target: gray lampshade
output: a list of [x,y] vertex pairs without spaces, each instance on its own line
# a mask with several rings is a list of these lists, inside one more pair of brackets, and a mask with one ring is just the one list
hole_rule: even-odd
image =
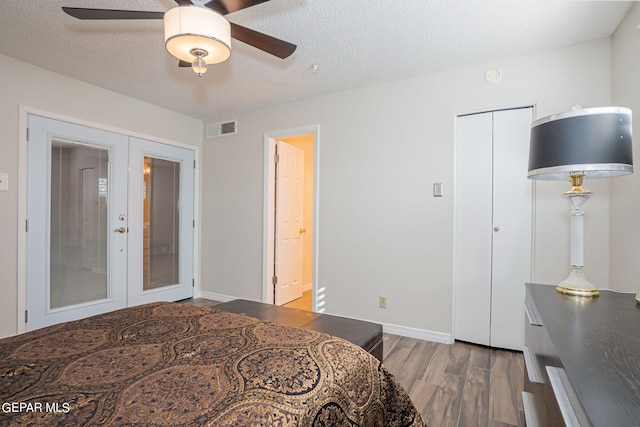
[[571,111],[542,118],[532,123],[531,130],[528,178],[538,180],[567,180],[570,174],[576,172],[583,172],[586,178],[600,178],[624,175],[633,172],[632,143],[632,114],[630,109],[621,107],[599,107]]

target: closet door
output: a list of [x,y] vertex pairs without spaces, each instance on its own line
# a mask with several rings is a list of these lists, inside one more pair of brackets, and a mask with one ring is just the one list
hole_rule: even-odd
[[532,238],[533,182],[527,179],[530,127],[533,117],[532,108],[493,112],[493,158],[493,252],[492,275],[491,332],[490,346],[495,347],[522,350],[524,345],[524,315],[525,283],[531,281],[532,249]]
[[530,126],[532,119],[532,107],[477,114],[459,117],[457,122],[454,231],[455,235],[454,272],[454,339],[495,347],[521,350],[523,346],[524,283],[531,281],[532,184],[526,177]]
[[492,172],[493,166],[492,143],[493,133],[492,112],[458,117],[457,128],[455,190],[455,209],[454,298],[455,304],[454,335],[455,339],[486,345],[490,345],[491,293],[492,238]]

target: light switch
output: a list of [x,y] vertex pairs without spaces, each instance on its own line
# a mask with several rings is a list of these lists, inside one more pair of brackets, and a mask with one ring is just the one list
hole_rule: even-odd
[[0,173],[0,191],[8,191],[8,174],[6,173]]
[[434,183],[433,186],[433,196],[436,197],[443,197],[443,184],[441,183]]

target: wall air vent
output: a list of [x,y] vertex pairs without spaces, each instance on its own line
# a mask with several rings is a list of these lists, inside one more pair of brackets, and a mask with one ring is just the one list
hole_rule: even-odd
[[207,124],[206,129],[206,137],[207,139],[219,137],[229,135],[233,135],[237,133],[237,119],[232,121],[217,123]]

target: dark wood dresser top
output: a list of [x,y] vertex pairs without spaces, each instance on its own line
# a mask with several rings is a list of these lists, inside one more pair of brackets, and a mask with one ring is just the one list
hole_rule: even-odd
[[527,291],[554,346],[560,363],[565,370],[591,422],[596,426],[640,426],[640,306],[635,303],[634,294],[601,291],[598,298],[578,298],[559,294],[552,285],[527,284]]

